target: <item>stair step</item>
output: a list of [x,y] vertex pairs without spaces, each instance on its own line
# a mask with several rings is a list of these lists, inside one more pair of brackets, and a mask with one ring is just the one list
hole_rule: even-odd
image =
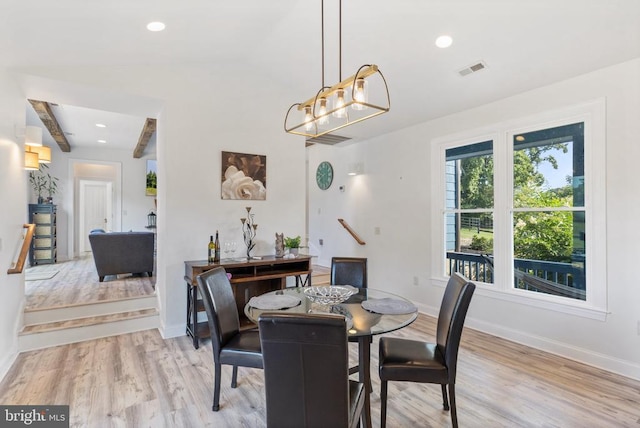
[[68,305],[53,308],[25,310],[24,315],[24,325],[43,324],[77,319],[114,314],[115,313],[136,311],[139,310],[152,309],[157,307],[157,297],[154,295],[150,295],[96,302]]
[[144,310],[120,312],[112,314],[70,319],[71,320],[57,321],[37,324],[25,325],[23,329],[19,334],[21,335],[28,334],[45,332],[77,327],[85,327],[108,322],[139,318],[158,314],[157,310],[153,308]]
[[147,309],[138,311],[123,312],[114,314],[80,318],[72,320],[25,326],[18,336],[18,347],[21,352],[95,339],[157,328],[159,327],[159,312],[155,309]]

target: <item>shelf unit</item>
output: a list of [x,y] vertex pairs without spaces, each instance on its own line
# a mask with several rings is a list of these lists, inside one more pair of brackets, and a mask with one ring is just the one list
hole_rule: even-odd
[[35,230],[30,249],[29,260],[31,266],[42,264],[54,264],[57,260],[56,235],[56,205],[50,204],[29,204],[29,223],[35,224]]
[[238,310],[240,329],[247,329],[257,327],[244,315],[244,308],[251,297],[286,287],[286,278],[291,276],[296,278],[296,285],[305,284],[300,276],[307,276],[306,284],[310,286],[311,264],[311,257],[301,255],[294,259],[275,258],[274,256],[263,256],[260,260],[242,261],[223,259],[220,263],[210,264],[205,261],[185,261],[185,274],[184,278],[187,285],[187,313],[186,334],[192,337],[195,349],[199,348],[199,339],[210,335],[207,321],[198,321],[198,314],[204,312],[204,306],[198,291],[197,276],[202,273],[214,268],[221,266],[232,275],[230,282],[232,287]]

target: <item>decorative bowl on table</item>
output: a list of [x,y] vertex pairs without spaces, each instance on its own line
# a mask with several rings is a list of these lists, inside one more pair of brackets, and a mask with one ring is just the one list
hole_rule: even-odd
[[334,305],[343,302],[358,291],[356,288],[344,286],[312,286],[304,289],[304,293],[311,302],[326,305]]

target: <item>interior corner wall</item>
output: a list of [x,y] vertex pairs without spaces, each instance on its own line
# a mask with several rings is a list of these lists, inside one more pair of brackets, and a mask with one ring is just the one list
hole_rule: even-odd
[[24,111],[24,97],[14,80],[12,75],[0,69],[0,215],[0,379],[2,379],[18,354],[17,333],[22,326],[22,312],[24,304],[24,274],[7,274],[7,270],[12,266],[27,214],[27,176],[23,167],[24,157],[24,142],[19,135],[24,133],[25,120]]
[[[161,297],[163,335],[167,337],[184,334],[185,324],[186,292],[184,260],[205,260],[209,236],[218,232],[222,243],[232,241],[237,243],[236,258],[246,254],[240,219],[247,216],[246,207],[250,207],[255,220],[258,225],[254,255],[274,254],[275,233],[284,233],[288,236],[303,235],[305,226],[305,154],[304,141],[287,138],[278,125],[282,119],[274,114],[272,125],[262,128],[227,129],[223,122],[213,123],[210,118],[216,116],[209,105],[199,97],[180,100],[166,100],[161,119],[158,123],[158,264],[159,270],[157,287]],[[233,151],[243,153],[265,155],[267,167],[267,200],[221,200],[222,151]],[[208,127],[195,125],[210,123]]]
[[[607,263],[608,315],[604,322],[500,300],[476,293],[467,320],[468,326],[635,378],[640,379],[640,337],[638,333],[640,292],[633,267],[637,265],[637,247],[640,237],[637,221],[640,205],[634,173],[640,156],[640,120],[640,59],[636,59],[482,106],[344,147],[313,146],[309,150],[309,210],[310,238],[315,243],[324,238],[320,259],[326,264],[332,255],[357,255],[369,258],[370,286],[397,293],[413,300],[426,312],[437,313],[443,293],[442,287],[432,284],[430,278],[431,241],[441,239],[429,230],[431,219],[430,200],[438,195],[430,195],[430,144],[433,139],[575,105],[602,98],[606,98],[606,158],[607,224],[599,225],[607,229],[607,260],[593,260],[593,263]],[[326,191],[319,190],[315,183],[315,169],[324,159],[334,164],[334,184]],[[345,218],[367,243],[364,247],[355,245],[352,238],[342,230],[335,218]],[[364,162],[364,175],[347,178],[346,167],[353,162]],[[338,188],[345,184],[344,193]]]

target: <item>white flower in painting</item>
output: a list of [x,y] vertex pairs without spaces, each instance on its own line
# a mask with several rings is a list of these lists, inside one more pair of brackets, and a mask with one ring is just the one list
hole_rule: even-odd
[[258,200],[266,200],[266,189],[260,180],[253,180],[251,177],[245,176],[244,172],[239,170],[234,166],[229,166],[224,174],[225,180],[222,184],[222,199],[235,199]]

